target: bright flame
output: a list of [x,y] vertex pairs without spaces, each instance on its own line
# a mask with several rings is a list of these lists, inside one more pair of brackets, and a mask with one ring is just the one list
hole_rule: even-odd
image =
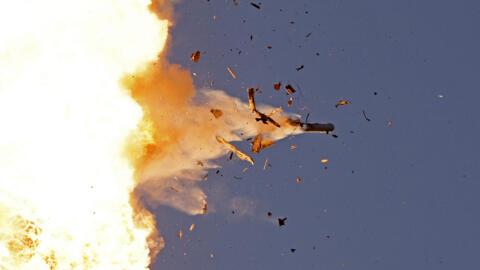
[[153,218],[145,211],[140,218],[130,204],[130,194],[134,188],[133,169],[123,153],[127,138],[136,128],[143,115],[142,110],[118,82],[121,77],[136,70],[145,63],[154,60],[163,47],[167,36],[167,21],[158,20],[148,9],[149,0],[45,0],[41,1],[15,0],[0,2],[0,269],[34,270],[53,269],[147,269],[150,262],[147,239],[154,228]]

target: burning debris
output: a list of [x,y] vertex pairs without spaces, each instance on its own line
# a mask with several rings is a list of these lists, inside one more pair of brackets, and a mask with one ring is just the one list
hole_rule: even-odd
[[279,91],[281,86],[281,82],[276,83],[274,85],[274,89],[278,91]]
[[293,103],[293,99],[291,96],[287,103],[288,106],[291,106]]
[[351,104],[351,101],[345,100],[340,100],[335,106],[335,108],[338,108],[340,106]]
[[193,62],[197,63],[199,61],[201,54],[201,52],[197,50],[196,52],[192,54],[190,58]]
[[223,114],[222,110],[216,109],[211,109],[210,111],[214,116],[214,117],[218,119],[219,118],[223,115]]
[[227,147],[229,149],[234,153],[241,159],[250,162],[253,166],[254,164],[254,162],[252,158],[238,149],[230,143],[223,138],[219,136],[216,136],[216,140],[220,143]]
[[231,76],[235,79],[237,79],[236,75],[234,73],[229,66],[228,68],[227,66],[227,69]]

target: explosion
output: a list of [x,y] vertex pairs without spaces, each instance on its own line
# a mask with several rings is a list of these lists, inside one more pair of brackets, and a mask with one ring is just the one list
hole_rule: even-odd
[[[171,8],[162,1],[155,3],[145,0],[89,0],[79,1],[53,0],[37,1],[17,0],[0,3],[0,121],[2,128],[0,135],[0,269],[102,269],[148,269],[156,252],[163,246],[162,238],[156,236],[154,217],[143,205],[167,204],[191,215],[205,213],[207,197],[196,184],[208,168],[216,167],[213,160],[235,148],[227,142],[241,140],[253,136],[272,141],[303,131],[301,122],[292,122],[293,115],[283,114],[269,106],[259,106],[253,110],[247,104],[220,91],[203,90],[196,94],[189,72],[169,63],[161,54],[167,39],[169,22],[153,12],[162,7],[169,13]],[[259,111],[272,112],[268,116]]]
[[149,1],[133,0],[116,1],[106,0],[73,1],[57,0],[35,1],[3,1],[0,7],[0,117],[2,128],[0,140],[0,269],[130,269],[147,269],[150,262],[147,239],[154,229],[153,219],[145,212],[136,213],[130,203],[130,194],[135,187],[134,170],[125,155],[126,138],[135,130],[142,117],[142,110],[118,81],[124,74],[133,72],[146,63],[156,58],[166,42],[168,22],[159,20],[148,9]]

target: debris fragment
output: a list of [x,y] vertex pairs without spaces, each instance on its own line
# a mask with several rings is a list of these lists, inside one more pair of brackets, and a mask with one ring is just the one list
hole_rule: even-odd
[[214,254],[212,253],[210,254],[210,258],[214,259],[212,258],[214,258]]
[[297,145],[293,145],[289,147],[291,148],[289,149],[293,149],[292,150],[297,148]]
[[179,192],[179,190],[172,186],[169,187],[172,191]]
[[298,67],[297,66],[296,71],[299,71],[303,69],[304,67],[304,65],[302,65]]
[[191,227],[190,225],[189,231],[193,231],[194,227],[195,229],[195,224],[191,224]]
[[301,178],[299,177],[296,179],[298,184],[299,183],[301,182]]
[[335,108],[337,108],[342,105],[352,104],[351,103],[351,102],[347,100],[340,100],[335,106]]
[[250,35],[250,40],[253,40],[254,38],[254,36],[252,35]]
[[289,250],[293,253],[297,250],[294,248],[292,248]]
[[261,144],[261,148],[262,150],[274,145],[275,145],[275,141],[274,141],[270,139],[266,139],[262,140]]
[[219,109],[211,109],[210,112],[214,115],[215,119],[216,117],[217,119],[223,115],[223,112]]
[[296,90],[289,84],[285,86],[285,90],[286,90],[288,94],[292,94],[296,92]]
[[310,31],[306,36],[306,38],[310,37],[312,33]]
[[293,103],[293,99],[291,96],[287,103],[288,106],[291,106]]
[[231,67],[227,67],[227,69],[232,77],[235,79],[238,78],[236,76],[230,68]]
[[205,214],[206,214],[207,210],[207,203],[205,200],[202,208],[202,213]]
[[255,3],[251,2],[250,4],[254,7],[260,10],[261,9],[260,5],[259,5]]
[[280,124],[278,123],[269,116],[262,113],[258,111],[254,111],[260,116],[257,119],[256,117],[256,121],[261,121],[265,124],[269,124],[267,123],[269,122],[276,126],[276,127],[280,127]]
[[271,214],[273,213],[269,212],[268,211],[267,216],[271,217],[273,215]]
[[267,49],[272,49],[272,46],[267,46]]
[[261,148],[262,135],[260,134],[259,134],[255,136],[252,146],[252,152],[255,153],[259,153],[259,151]]
[[388,125],[391,126],[393,124],[392,121],[388,121]]
[[281,86],[281,82],[276,83],[274,85],[274,89],[278,91],[279,91]]
[[203,167],[204,165],[202,161],[198,160],[197,162],[197,166],[198,165]]
[[256,110],[254,98],[255,93],[255,89],[253,88],[249,88],[247,89],[248,95],[249,103],[249,107],[253,113],[254,112],[256,111]]
[[178,234],[178,238],[181,239],[183,237],[183,233],[181,229]]
[[209,177],[209,176],[208,172],[207,174],[203,176],[204,181],[207,181]]
[[245,160],[249,162],[253,165],[254,165],[254,162],[252,158],[238,149],[230,143],[223,138],[219,136],[216,136],[216,140],[220,143],[227,147],[229,149],[239,157],[240,159]]
[[196,63],[198,62],[200,58],[201,52],[197,50],[196,52],[191,55],[190,59]]
[[280,226],[284,226],[285,225],[285,221],[287,220],[286,216],[285,218],[278,218],[279,227]]
[[366,115],[366,114],[365,110],[362,110],[362,113],[364,117],[367,121],[371,121],[371,119],[369,119]]
[[229,158],[229,160],[232,160],[233,156],[233,152],[231,152]]
[[268,163],[269,159],[267,158],[266,158],[263,169],[266,170],[267,165],[269,165]]
[[328,163],[329,160],[326,158],[320,160],[322,161],[320,162],[324,163]]

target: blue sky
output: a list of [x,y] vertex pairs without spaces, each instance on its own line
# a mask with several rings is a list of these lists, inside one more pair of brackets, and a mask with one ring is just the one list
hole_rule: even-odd
[[[214,87],[246,101],[245,87],[259,87],[262,91],[256,101],[286,108],[287,96],[272,89],[275,82],[290,83],[298,89],[289,111],[303,115],[310,114],[310,121],[334,122],[338,138],[322,134],[305,134],[286,139],[254,156],[262,164],[242,172],[249,165],[239,160],[220,159],[220,174],[213,172],[203,186],[217,212],[202,216],[189,216],[167,207],[156,207],[157,222],[167,245],[159,255],[153,269],[430,269],[472,269],[477,265],[476,257],[480,240],[478,207],[480,200],[478,195],[480,178],[477,135],[480,129],[478,120],[480,40],[477,29],[480,24],[480,4],[476,1],[404,1],[278,0],[262,1],[260,10],[243,1],[218,0],[204,1],[180,1],[176,8],[177,19],[171,32],[172,42],[169,59],[196,73],[194,78],[197,89],[208,87],[213,80]],[[203,52],[199,62],[194,64],[188,57],[197,50]],[[339,99],[349,100],[352,104],[334,108]],[[278,227],[277,217],[287,217],[286,226]],[[231,67],[239,79],[233,80],[226,67]],[[263,161],[268,158],[272,166],[263,171]],[[178,230],[184,230],[183,239],[178,239]],[[192,232],[187,231],[191,224],[197,225]],[[322,158],[329,158],[328,164],[321,163]],[[364,119],[363,110],[371,122]]]

